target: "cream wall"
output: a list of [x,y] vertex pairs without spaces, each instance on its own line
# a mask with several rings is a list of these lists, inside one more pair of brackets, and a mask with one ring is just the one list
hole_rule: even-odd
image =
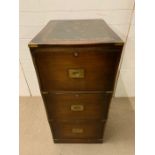
[[27,46],[28,42],[40,31],[49,20],[56,19],[78,19],[103,18],[108,24],[126,43],[123,54],[122,60],[122,64],[120,67],[120,72],[118,80],[116,87],[115,96],[134,96],[134,20],[132,20],[133,14],[134,4],[134,0],[64,0],[66,1],[60,0],[20,0],[20,33],[19,37],[20,51],[19,50],[20,56],[20,96],[36,96],[40,95],[38,84],[34,68],[32,62],[29,50]]
[[120,96],[118,97],[124,96],[128,96],[132,97],[135,96],[135,63],[135,39],[134,32],[135,24],[134,19],[135,13],[133,12],[131,20],[131,24],[130,25],[128,34],[126,42],[123,53],[121,62],[120,71],[117,83],[116,89],[115,96]]

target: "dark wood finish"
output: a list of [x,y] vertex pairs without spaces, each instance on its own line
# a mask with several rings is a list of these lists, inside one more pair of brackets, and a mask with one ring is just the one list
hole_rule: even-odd
[[103,142],[103,137],[106,120],[107,120],[110,102],[114,88],[118,67],[123,47],[123,42],[108,26],[104,21],[99,19],[97,20],[72,20],[50,21],[46,26],[29,44],[30,49],[37,76],[47,115],[53,136],[54,143],[99,143]]
[[54,139],[101,139],[103,138],[103,134],[104,126],[105,122],[85,121],[78,121],[70,122],[72,121],[66,122],[57,121],[55,122],[51,122],[50,124],[53,129],[53,133]]
[[54,141],[54,143],[103,143],[103,139],[53,139]]
[[38,35],[34,38],[32,40],[30,43],[30,45],[37,45],[35,44],[44,45],[62,45],[75,44],[80,45],[78,44],[83,44],[110,43],[119,43],[123,44],[122,40],[110,29],[104,20],[99,19],[93,20],[88,20],[90,19],[86,20],[59,20],[53,21],[55,20],[50,21]]
[[[92,119],[93,120],[106,120],[108,112],[110,101],[112,94],[110,93],[96,93],[98,94],[92,93],[84,93],[80,94],[76,93],[74,94],[70,94],[66,93],[68,94],[50,94],[44,95],[45,97],[46,103],[46,107],[48,114],[49,121],[50,120],[84,120],[82,119],[88,120]],[[75,109],[71,109],[71,107],[75,107]],[[78,106],[83,108],[80,109],[80,107],[78,110]]]
[[[93,46],[95,47],[75,48],[57,48],[59,49],[51,48],[38,48],[35,53],[35,59],[40,77],[40,79],[42,90],[56,90],[54,91],[61,90],[72,90],[76,91],[83,90],[107,90],[109,91],[113,90],[115,77],[118,65],[118,63],[120,56],[121,50],[116,48],[116,49],[103,48],[99,46]],[[83,78],[70,78],[68,73],[70,69],[83,69],[85,73]],[[77,54],[77,56],[74,55]]]

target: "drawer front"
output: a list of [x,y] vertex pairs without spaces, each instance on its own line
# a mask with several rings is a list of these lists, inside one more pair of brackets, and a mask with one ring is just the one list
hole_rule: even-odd
[[46,107],[48,115],[49,120],[53,120],[54,119],[59,120],[78,119],[100,119],[105,120],[107,117],[110,101],[112,94],[90,93],[81,93],[77,94],[77,93],[70,94],[64,93],[66,94],[50,94],[44,95],[46,102]]
[[60,49],[55,50],[51,48],[43,48],[36,50],[34,55],[38,73],[40,78],[41,90],[50,90],[55,91],[59,90],[68,91],[81,91],[86,90],[90,91],[95,90],[106,90],[110,91],[113,90],[114,82],[117,69],[120,56],[120,50],[105,49],[103,50],[100,48],[92,48],[80,49],[76,48],[72,49],[68,48]]
[[50,124],[53,130],[53,135],[54,139],[84,139],[88,138],[93,139],[102,139],[103,135],[104,126],[104,122],[98,122],[100,123],[92,122],[52,122]]

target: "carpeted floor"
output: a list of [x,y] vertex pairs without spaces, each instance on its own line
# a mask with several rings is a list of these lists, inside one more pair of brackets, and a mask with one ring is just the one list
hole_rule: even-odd
[[134,103],[134,99],[124,98],[113,98],[110,109],[108,122],[105,130],[104,143],[100,144],[53,144],[52,137],[46,116],[45,111],[41,97],[20,97],[20,155],[134,155],[134,106],[133,108]]

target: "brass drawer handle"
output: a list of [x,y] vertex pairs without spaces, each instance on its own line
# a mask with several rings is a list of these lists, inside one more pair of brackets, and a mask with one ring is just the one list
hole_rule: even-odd
[[84,78],[85,75],[83,74],[85,74],[84,69],[69,69],[68,72],[70,78]]
[[84,110],[84,106],[82,105],[71,105],[71,111],[83,111]]
[[83,129],[81,128],[73,128],[72,131],[72,133],[79,133],[77,134],[83,133]]

